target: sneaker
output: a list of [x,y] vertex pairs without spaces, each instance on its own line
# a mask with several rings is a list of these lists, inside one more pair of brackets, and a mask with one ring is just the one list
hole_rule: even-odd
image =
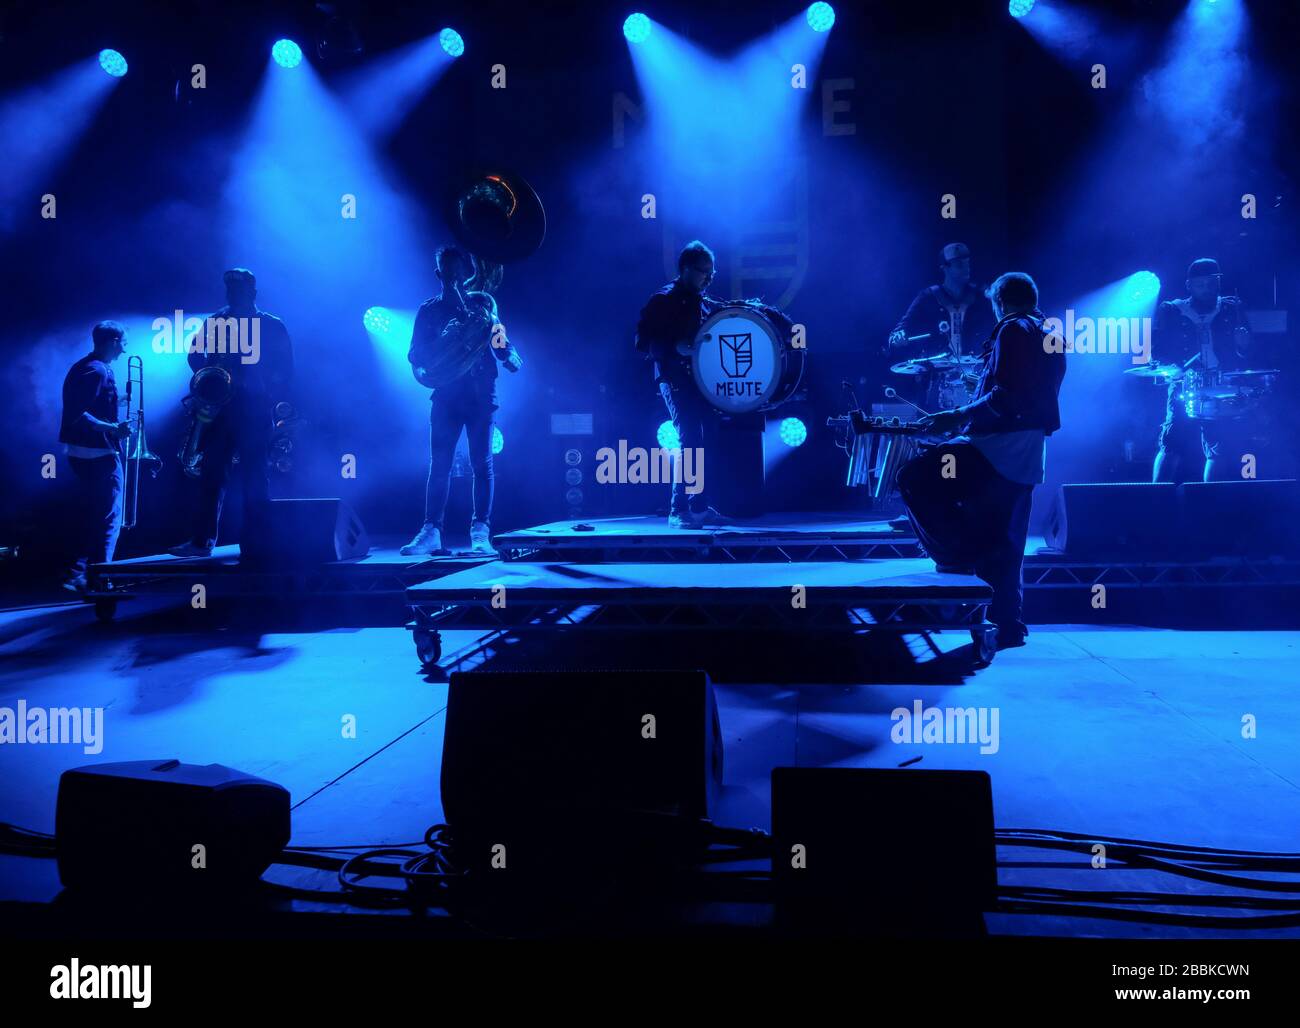
[[404,556],[423,555],[429,555],[445,553],[442,544],[440,529],[429,523],[425,523],[411,542],[401,547],[399,553]]
[[489,525],[481,521],[473,521],[470,528],[471,552],[476,554],[494,556],[498,555],[491,542]]
[[1001,651],[1007,649],[1020,647],[1025,645],[1029,633],[1027,627],[1022,623],[1017,623],[998,626],[996,636],[996,650]]
[[87,591],[88,585],[86,577],[82,574],[77,573],[69,576],[62,584],[62,588],[67,591],[82,594]]
[[673,512],[668,516],[668,527],[676,529],[695,529],[697,526],[693,518],[688,514]]
[[212,546],[202,546],[191,541],[188,541],[170,549],[168,552],[172,555],[183,558],[210,557],[212,552]]

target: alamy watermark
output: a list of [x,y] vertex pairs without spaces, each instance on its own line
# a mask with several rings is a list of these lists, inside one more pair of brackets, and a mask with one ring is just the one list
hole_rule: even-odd
[[704,451],[702,447],[662,448],[629,447],[627,439],[619,439],[617,450],[612,447],[603,447],[596,452],[595,480],[601,484],[654,484],[683,483],[686,493],[693,496],[704,490]]
[[1096,318],[1089,316],[1077,316],[1073,309],[1066,309],[1064,320],[1052,316],[1044,320],[1044,329],[1049,333],[1044,340],[1044,349],[1046,353],[1109,354],[1130,354],[1134,365],[1148,363],[1151,359],[1152,319],[1148,317],[1136,318]]
[[260,359],[260,316],[244,317],[185,317],[183,310],[176,309],[172,318],[157,317],[151,325],[153,331],[152,346],[154,352],[186,354],[195,353],[238,355],[242,364],[256,364]]
[[891,711],[890,718],[894,723],[890,735],[893,742],[899,744],[979,744],[981,754],[997,753],[1000,746],[999,728],[1000,714],[998,707],[946,707],[924,707],[922,700],[916,699],[912,708],[899,707]]
[[0,744],[62,744],[81,745],[86,755],[101,754],[103,747],[103,722],[104,708],[56,707],[28,707],[27,701],[19,699],[15,707],[0,706]]

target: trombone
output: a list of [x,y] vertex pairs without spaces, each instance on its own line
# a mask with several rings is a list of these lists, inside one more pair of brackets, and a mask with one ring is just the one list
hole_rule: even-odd
[[125,420],[130,428],[125,440],[124,481],[122,500],[122,528],[129,529],[135,527],[138,515],[138,495],[142,465],[148,464],[152,477],[156,478],[162,465],[162,460],[149,450],[145,432],[143,362],[140,356],[131,354],[128,358]]

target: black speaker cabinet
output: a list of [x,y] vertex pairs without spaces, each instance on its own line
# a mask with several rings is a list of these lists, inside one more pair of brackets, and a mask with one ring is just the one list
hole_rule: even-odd
[[898,769],[788,768],[774,768],[771,779],[773,853],[772,862],[779,925],[788,929],[849,934],[978,934],[982,929],[982,913],[996,903],[997,878],[991,781],[987,773],[976,771]]
[[458,672],[451,674],[441,772],[441,792],[445,816],[467,868],[482,871],[496,846],[504,846],[509,867],[517,870],[578,869],[594,854],[577,852],[589,844],[605,851],[604,867],[628,855],[619,850],[631,840],[675,846],[673,839],[695,820],[711,816],[722,777],[722,743],[713,686],[703,671],[584,671]]
[[60,878],[65,887],[186,889],[201,892],[253,883],[288,843],[290,836],[290,797],[286,788],[218,764],[190,765],[174,759],[97,764],[68,770],[60,778],[56,810],[57,861]]
[[337,498],[281,499],[271,501],[269,525],[245,525],[245,538],[241,540],[241,562],[282,567],[309,567],[335,561],[358,559],[367,555],[370,547],[366,531],[359,518],[346,502]]

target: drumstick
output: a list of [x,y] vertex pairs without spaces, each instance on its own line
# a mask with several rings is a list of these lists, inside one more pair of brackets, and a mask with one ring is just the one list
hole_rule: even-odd
[[886,387],[884,391],[887,398],[901,400],[918,410],[927,417],[932,416],[926,411],[905,397],[900,396],[893,387]]

